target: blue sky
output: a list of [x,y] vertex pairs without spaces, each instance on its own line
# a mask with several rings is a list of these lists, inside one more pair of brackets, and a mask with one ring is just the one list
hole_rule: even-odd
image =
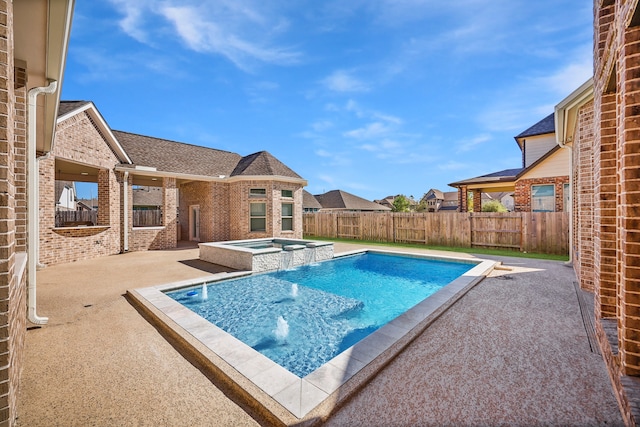
[[92,100],[112,128],[231,151],[245,155],[266,149],[309,181],[307,190],[315,194],[339,188],[371,200],[401,193],[419,198],[431,188],[454,191],[447,183],[521,165],[521,156],[513,137],[552,112],[554,106],[592,75],[592,4],[581,0],[459,0],[447,2],[431,0],[224,0],[208,1],[170,0],[77,1],[62,93],[63,100]]

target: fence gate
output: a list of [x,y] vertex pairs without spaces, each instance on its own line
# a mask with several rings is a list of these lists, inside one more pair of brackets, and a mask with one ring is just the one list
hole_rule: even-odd
[[471,247],[487,247],[516,249],[520,250],[522,247],[522,217],[520,213],[505,213],[498,216],[494,214],[473,213],[470,217],[471,239]]

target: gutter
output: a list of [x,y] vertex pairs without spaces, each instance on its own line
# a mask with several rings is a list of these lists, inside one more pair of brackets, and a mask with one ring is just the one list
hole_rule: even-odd
[[27,173],[28,177],[27,188],[28,252],[27,274],[28,296],[28,320],[34,324],[41,325],[48,323],[48,318],[38,316],[36,312],[36,270],[38,262],[39,244],[39,202],[38,198],[39,190],[39,175],[38,166],[36,162],[37,100],[38,95],[43,94],[53,94],[57,88],[57,81],[53,80],[45,87],[34,87],[28,91],[28,103],[27,108],[28,112],[27,147]]

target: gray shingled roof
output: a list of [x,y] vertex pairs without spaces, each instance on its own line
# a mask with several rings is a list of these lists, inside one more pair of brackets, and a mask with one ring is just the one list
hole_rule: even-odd
[[554,113],[551,113],[550,115],[541,120],[518,135],[514,138],[519,138],[540,135],[555,132],[555,126]]
[[332,209],[357,210],[360,211],[388,211],[392,209],[362,198],[341,190],[335,190],[322,194],[314,196],[325,209]]
[[254,176],[252,175],[282,176],[302,179],[299,175],[292,170],[277,159],[266,150],[243,157],[239,162],[231,174],[231,176]]
[[152,137],[114,130],[113,133],[135,165],[151,167],[155,167],[158,171],[207,176],[230,176],[236,166],[241,159],[239,154]]
[[141,186],[141,187],[133,189],[132,193],[134,206],[163,206],[163,191],[162,187],[145,186]]
[[305,190],[303,190],[303,208],[306,209],[320,209],[323,207],[322,206],[319,202],[312,194]]
[[90,102],[88,101],[60,101],[58,111],[58,117],[60,117],[87,104]]
[[518,174],[524,170],[524,168],[518,168],[514,169],[508,169],[476,177],[452,183],[448,185],[455,187],[459,185],[465,184],[480,183],[489,182],[510,181],[515,180]]
[[147,136],[114,130],[113,133],[135,165],[153,167],[159,171],[185,174],[217,177],[222,176],[282,176],[302,179],[301,177],[268,152],[263,151],[243,157],[236,153]]

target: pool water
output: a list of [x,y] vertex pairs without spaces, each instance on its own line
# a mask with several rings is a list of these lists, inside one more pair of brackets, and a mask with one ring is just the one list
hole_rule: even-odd
[[337,355],[472,268],[475,264],[452,262],[382,254],[366,253],[288,270],[254,275],[238,279],[208,284],[204,293],[202,287],[190,288],[167,292],[167,295],[300,377],[304,377]]

